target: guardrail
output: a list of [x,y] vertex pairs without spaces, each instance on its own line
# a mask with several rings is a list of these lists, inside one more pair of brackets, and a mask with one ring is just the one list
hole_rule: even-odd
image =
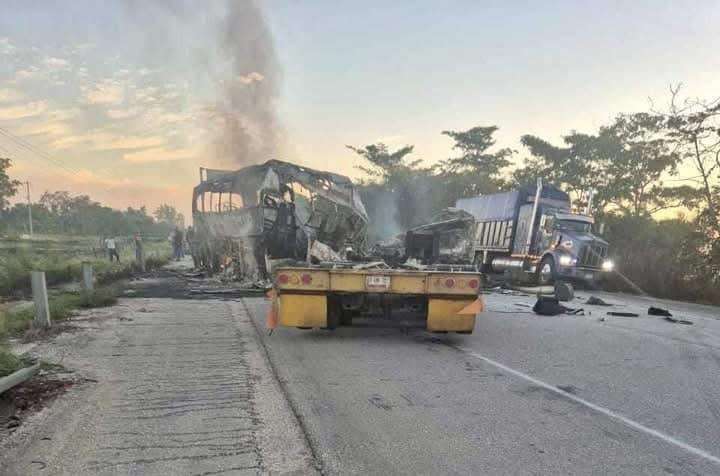
[[36,374],[40,367],[40,362],[29,367],[17,371],[7,376],[0,378],[0,394],[26,381]]

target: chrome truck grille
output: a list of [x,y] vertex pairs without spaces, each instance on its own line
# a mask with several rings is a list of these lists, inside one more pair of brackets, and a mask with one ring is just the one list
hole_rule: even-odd
[[594,244],[585,245],[580,254],[580,265],[582,266],[600,268],[607,254],[608,248],[602,244],[592,243]]

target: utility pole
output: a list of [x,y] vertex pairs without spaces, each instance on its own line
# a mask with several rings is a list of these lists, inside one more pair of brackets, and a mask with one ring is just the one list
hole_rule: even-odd
[[27,199],[28,212],[29,228],[29,233],[32,237],[33,233],[33,224],[31,204],[30,193],[30,185],[29,181],[26,181]]

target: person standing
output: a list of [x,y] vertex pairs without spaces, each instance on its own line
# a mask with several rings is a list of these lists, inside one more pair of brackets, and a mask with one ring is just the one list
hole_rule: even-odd
[[174,231],[172,239],[173,243],[173,248],[175,259],[176,261],[180,261],[184,255],[184,240],[183,231],[177,226]]
[[105,244],[111,263],[113,260],[113,256],[118,263],[120,260],[119,253],[118,255],[116,241],[114,237],[111,236],[105,239]]
[[189,251],[193,260],[193,267],[196,268],[198,267],[198,261],[196,252],[195,239],[195,232],[192,226],[189,226],[186,232],[186,240],[188,245]]

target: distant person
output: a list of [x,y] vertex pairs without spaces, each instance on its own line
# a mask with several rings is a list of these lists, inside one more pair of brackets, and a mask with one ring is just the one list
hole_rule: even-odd
[[118,255],[116,240],[112,236],[105,239],[105,247],[107,251],[110,261],[112,262],[114,257],[118,263],[120,260],[119,253]]
[[192,226],[189,226],[186,232],[186,240],[188,245],[189,251],[193,260],[193,267],[196,268],[198,267],[198,261],[196,252],[195,239],[195,232]]
[[182,230],[178,227],[176,227],[173,233],[172,239],[173,247],[173,251],[176,261],[180,261],[184,256],[184,234]]

